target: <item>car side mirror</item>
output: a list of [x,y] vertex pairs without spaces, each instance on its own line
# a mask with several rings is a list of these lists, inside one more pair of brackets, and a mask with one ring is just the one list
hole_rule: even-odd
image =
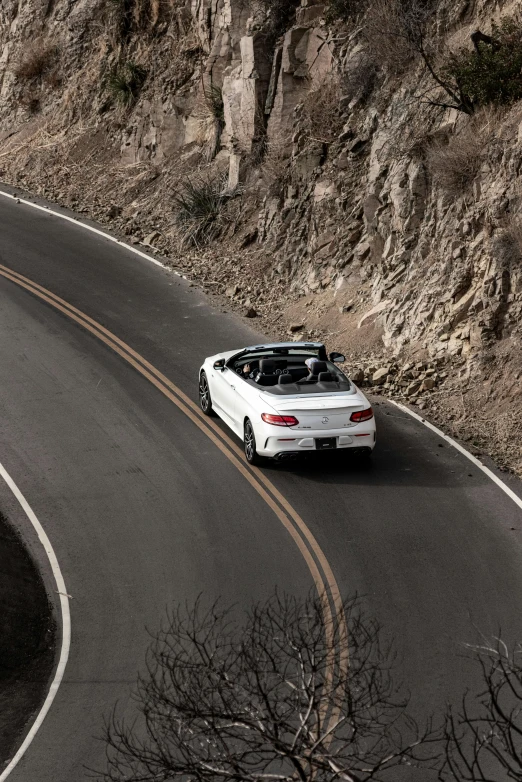
[[223,359],[217,360],[219,361],[214,362],[213,368],[216,370],[223,371],[225,368],[225,360]]
[[342,363],[346,360],[344,355],[340,353],[336,352],[333,352],[329,354],[329,358],[331,362],[338,363]]

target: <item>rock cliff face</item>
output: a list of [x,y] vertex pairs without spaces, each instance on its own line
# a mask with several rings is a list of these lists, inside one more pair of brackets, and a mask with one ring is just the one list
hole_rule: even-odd
[[[381,366],[377,387],[409,398],[452,424],[453,429],[521,469],[522,218],[521,214],[522,106],[480,111],[473,116],[427,104],[438,95],[421,62],[411,57],[398,65],[400,38],[388,24],[387,41],[375,20],[330,21],[328,3],[312,0],[4,0],[0,10],[0,179],[83,211],[163,253],[192,276],[239,307],[266,318],[265,328],[310,337],[327,335],[354,358],[368,383]],[[459,3],[439,0],[430,27],[447,49],[467,43],[471,32],[517,10],[513,4],[483,0]],[[183,213],[188,181],[218,197],[211,215],[212,232],[193,233],[198,217]],[[411,383],[416,363],[430,382]],[[402,371],[410,382],[395,382]]]

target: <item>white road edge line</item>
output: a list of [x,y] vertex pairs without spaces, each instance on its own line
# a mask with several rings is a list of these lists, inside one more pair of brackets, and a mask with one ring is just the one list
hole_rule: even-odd
[[391,399],[388,401],[420,422],[425,426],[434,432],[455,448],[499,486],[499,487],[518,507],[522,509],[522,499],[516,494],[491,470],[487,467],[461,445],[432,424],[404,405]]
[[[60,218],[101,236],[110,241],[126,249],[156,265],[162,268],[170,270],[166,265],[156,259],[145,253],[107,233],[80,221],[80,220],[61,213],[49,207],[36,204],[30,201],[0,190],[0,196],[13,200],[48,214],[52,214]],[[171,270],[178,276],[186,279],[181,273]]]
[[5,781],[26,752],[35,737],[45,718],[53,702],[62,680],[69,656],[71,637],[71,624],[69,602],[66,587],[58,561],[47,534],[20,490],[1,463],[0,466],[0,475],[11,490],[34,528],[50,562],[60,600],[62,619],[62,641],[59,659],[55,675],[44,703],[18,751],[0,775],[0,782]]

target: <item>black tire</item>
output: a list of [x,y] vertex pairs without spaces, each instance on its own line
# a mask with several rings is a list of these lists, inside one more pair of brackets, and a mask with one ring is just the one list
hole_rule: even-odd
[[254,431],[251,423],[249,419],[246,419],[244,426],[244,450],[246,461],[253,466],[260,466],[264,461],[263,457],[259,456],[256,449],[256,443]]
[[212,404],[212,401],[208,384],[208,380],[205,372],[203,370],[200,375],[199,386],[199,397],[200,407],[203,413],[208,416],[214,415]]

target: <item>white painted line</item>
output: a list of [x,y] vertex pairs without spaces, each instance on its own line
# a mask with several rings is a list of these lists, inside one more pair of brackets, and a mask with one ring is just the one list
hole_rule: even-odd
[[62,641],[58,664],[55,675],[44,703],[22,744],[13,758],[8,765],[0,775],[0,782],[5,781],[26,752],[42,724],[53,702],[62,680],[69,655],[71,636],[71,625],[68,594],[59,564],[52,546],[46,533],[27,501],[4,467],[0,463],[0,475],[11,490],[34,528],[44,548],[50,563],[56,584],[56,590],[59,595],[62,618]]
[[[125,248],[156,265],[166,269],[167,266],[156,259],[145,253],[126,243],[121,241],[107,233],[87,224],[86,224],[75,218],[65,215],[46,206],[41,206],[25,199],[10,194],[0,189],[0,196],[10,199],[46,213],[54,215],[77,226],[81,227],[105,238],[108,240]],[[184,276],[177,272],[173,272],[179,276]]]
[[425,426],[434,432],[455,448],[499,486],[499,487],[518,507],[522,509],[522,499],[516,494],[491,470],[487,467],[461,445],[432,424],[427,421],[404,405],[393,400],[389,399],[388,401],[420,422]]

